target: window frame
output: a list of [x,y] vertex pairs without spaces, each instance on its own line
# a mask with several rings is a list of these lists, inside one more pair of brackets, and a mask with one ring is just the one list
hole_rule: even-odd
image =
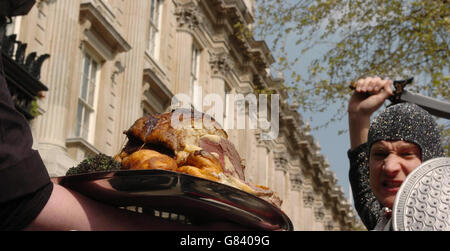
[[[163,4],[164,0],[150,0],[150,16],[148,24],[149,24],[148,33],[148,39],[146,51],[151,57],[157,60],[159,59],[160,53],[159,51],[161,38],[161,28]],[[156,3],[157,7],[155,9],[154,6]],[[156,14],[156,19],[155,17]]]
[[[231,113],[230,109],[232,107],[230,103],[231,103],[230,100],[227,99],[227,95],[231,94],[232,90],[232,88],[228,85],[227,81],[224,81],[224,88],[223,109],[223,125],[221,125],[225,128],[228,126],[229,120],[233,118],[232,116],[228,116],[227,112],[228,113]],[[234,115],[234,113],[233,113],[229,115]]]
[[[81,76],[77,101],[77,107],[74,136],[83,139],[92,144],[94,140],[96,120],[98,107],[98,95],[101,77],[102,65],[101,61],[91,52],[85,48],[82,52],[81,68],[80,73]],[[86,77],[86,65],[88,68],[88,74]],[[95,72],[93,72],[93,65],[96,65]],[[89,114],[85,117],[88,110]],[[87,59],[90,63],[87,65]],[[91,77],[95,74],[94,78]],[[86,120],[88,121],[86,126]]]
[[194,101],[195,89],[195,85],[199,85],[200,66],[201,54],[201,50],[195,43],[192,45],[191,54],[191,61],[190,80],[190,84],[189,95]]

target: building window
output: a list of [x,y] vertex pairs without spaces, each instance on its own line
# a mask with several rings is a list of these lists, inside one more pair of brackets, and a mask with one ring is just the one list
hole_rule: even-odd
[[98,82],[100,71],[100,64],[90,55],[86,52],[83,53],[82,77],[79,96],[78,100],[77,117],[75,136],[80,137],[88,141],[88,142],[92,142],[92,132],[95,125],[96,97]]
[[142,106],[143,117],[144,116],[152,115],[153,116],[158,114],[160,113],[156,111],[147,100],[144,100],[141,106]]
[[190,84],[190,89],[189,93],[190,97],[194,98],[194,91],[195,85],[198,85],[199,74],[200,56],[200,51],[197,46],[194,45],[192,48],[191,68],[191,70],[190,77],[191,75]]
[[158,55],[157,51],[158,52],[160,37],[160,32],[161,14],[162,4],[163,0],[151,0],[150,13],[149,37],[149,41],[147,49],[151,57],[157,59],[159,55]]
[[230,103],[231,103],[231,101],[227,99],[227,95],[231,93],[231,89],[230,88],[226,82],[224,82],[224,96],[223,100],[224,102],[223,106],[224,110],[223,109],[224,114],[223,119],[223,127],[227,127],[231,121],[229,121],[227,120],[232,119],[232,116],[228,116],[231,112],[230,110],[232,107]]

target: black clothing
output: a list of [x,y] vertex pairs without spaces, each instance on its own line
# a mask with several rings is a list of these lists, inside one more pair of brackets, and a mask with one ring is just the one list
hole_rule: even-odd
[[0,15],[8,16],[12,16],[25,15],[28,13],[35,3],[37,1],[33,0],[0,0]]
[[371,191],[369,177],[369,169],[367,151],[368,144],[366,143],[359,146],[352,151],[348,150],[348,156],[350,163],[349,178],[352,191],[355,208],[361,220],[368,230],[373,230],[377,224],[381,217],[382,206]]
[[418,106],[410,103],[401,103],[399,104],[391,105],[375,117],[371,122],[368,134],[368,142],[361,145],[352,151],[348,151],[348,155],[350,162],[350,167],[349,176],[354,198],[355,207],[362,221],[369,230],[373,230],[382,217],[381,211],[382,207],[381,203],[377,200],[370,187],[369,170],[369,151],[371,146],[376,142],[383,140],[395,141],[400,140],[416,144],[421,149],[421,162],[438,157],[443,157],[444,153],[441,141],[440,133],[436,122],[430,114]]
[[50,197],[53,186],[47,171],[38,152],[32,149],[32,136],[30,128],[24,116],[16,110],[7,86],[4,76],[2,61],[0,55],[0,230],[18,230],[22,229],[31,223],[44,207]]
[[39,214],[45,206],[48,201],[53,189],[53,183],[49,183],[37,191],[10,201],[0,204],[0,230],[5,231],[18,231],[23,229],[29,225]]

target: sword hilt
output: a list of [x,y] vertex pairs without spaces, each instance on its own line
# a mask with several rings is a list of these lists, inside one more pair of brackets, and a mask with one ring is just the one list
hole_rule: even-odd
[[403,80],[397,80],[393,82],[394,90],[394,95],[389,98],[390,101],[394,104],[400,103],[401,102],[400,99],[402,92],[403,94],[404,88],[405,86],[412,83],[414,79],[414,77],[411,78]]
[[[415,77],[413,77],[403,80],[397,80],[393,81],[394,91],[394,95],[389,98],[389,100],[393,103],[399,103],[401,102],[400,99],[402,92],[403,94],[404,88],[405,86],[410,84],[413,82],[414,78]],[[356,88],[356,82],[352,82],[349,87],[351,90],[355,90]]]

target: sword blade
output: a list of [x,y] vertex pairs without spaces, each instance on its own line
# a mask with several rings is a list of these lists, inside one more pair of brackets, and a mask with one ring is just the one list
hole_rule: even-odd
[[410,92],[404,89],[400,97],[400,100],[406,102],[413,103],[421,107],[428,112],[433,115],[436,116],[443,118],[450,119],[450,103],[442,101],[415,93]]

